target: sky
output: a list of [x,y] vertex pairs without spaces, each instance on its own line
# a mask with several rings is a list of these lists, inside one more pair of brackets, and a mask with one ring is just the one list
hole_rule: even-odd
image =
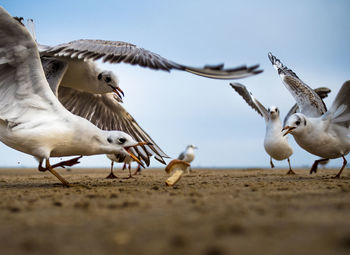
[[[345,0],[331,1],[320,0],[270,1],[249,0],[243,1],[221,0],[173,1],[151,0],[147,1],[91,0],[30,1],[18,0],[1,1],[0,3],[11,15],[35,19],[38,43],[54,45],[80,39],[98,39],[130,42],[181,64],[198,67],[208,64],[225,63],[225,67],[260,64],[263,74],[235,81],[245,85],[261,103],[267,107],[277,105],[283,118],[295,101],[284,86],[267,56],[270,51],[311,87],[327,86],[333,91],[325,101],[329,107],[342,84],[350,78],[350,15],[350,1]],[[125,91],[124,106],[140,125],[170,157],[175,158],[189,143],[199,147],[191,167],[269,167],[269,157],[263,147],[265,124],[263,118],[253,111],[229,85],[229,81],[208,79],[180,71],[162,72],[124,64],[115,65],[98,63],[101,68],[111,70],[119,77],[121,88]],[[34,167],[38,164],[33,157],[11,149],[0,143],[1,167]],[[309,167],[317,157],[298,147],[293,138],[289,137],[294,153],[290,159],[293,167]],[[110,161],[103,155],[82,158],[79,167],[109,167]],[[288,167],[287,160],[274,162],[277,167]],[[341,166],[341,160],[331,160],[329,166]],[[154,160],[150,166],[157,167],[163,166]]]

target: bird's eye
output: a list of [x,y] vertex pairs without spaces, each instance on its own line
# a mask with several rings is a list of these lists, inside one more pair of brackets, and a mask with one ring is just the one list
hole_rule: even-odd
[[110,138],[107,138],[107,140],[110,144],[111,143],[114,141]]
[[118,139],[119,144],[124,144],[125,143],[127,139],[123,137]]
[[111,78],[110,77],[106,77],[105,80],[107,83],[111,81]]
[[300,125],[300,121],[298,121],[300,120],[296,121],[296,125],[299,126]]

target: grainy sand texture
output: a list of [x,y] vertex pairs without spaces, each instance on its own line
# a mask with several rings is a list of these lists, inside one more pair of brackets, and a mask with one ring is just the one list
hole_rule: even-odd
[[189,254],[214,255],[237,254],[350,254],[350,169],[345,169],[341,179],[331,178],[337,173],[337,169],[319,170],[316,175],[310,175],[306,169],[296,169],[297,176],[285,176],[286,169],[273,170],[269,169],[197,169],[185,176],[173,187],[167,187],[164,182],[168,176],[162,169],[147,169],[134,179],[122,179],[128,176],[127,171],[116,171],[119,179],[109,180],[103,178],[109,173],[109,169],[87,169],[57,170],[75,186],[68,188],[63,187],[56,178],[49,173],[41,173],[34,169],[0,169],[0,253],[5,255],[18,254],[41,254],[45,255],[68,254],[150,254],[154,255]]

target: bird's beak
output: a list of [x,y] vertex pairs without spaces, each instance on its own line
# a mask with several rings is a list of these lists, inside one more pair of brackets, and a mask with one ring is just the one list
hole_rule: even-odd
[[124,148],[128,153],[133,160],[134,160],[144,168],[145,168],[145,167],[141,161],[129,150],[133,147],[147,145],[152,145],[151,143],[145,142],[140,142],[132,146],[126,147]]
[[118,97],[121,101],[122,103],[122,98],[124,97],[124,93],[122,89],[118,87],[114,87],[113,90],[113,92],[117,94]]
[[281,132],[286,131],[284,130],[288,130],[282,135],[285,136],[290,133],[291,134],[296,127],[285,126],[282,130]]

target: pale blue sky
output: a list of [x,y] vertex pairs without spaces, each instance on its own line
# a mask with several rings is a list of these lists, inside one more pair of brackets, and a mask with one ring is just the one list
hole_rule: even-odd
[[[273,104],[279,107],[283,116],[294,102],[267,58],[267,53],[270,51],[296,72],[301,79],[312,87],[327,86],[333,91],[325,104],[330,105],[343,82],[350,78],[350,26],[350,1],[280,1],[199,1],[164,1],[159,0],[147,1],[86,1],[51,1],[30,1],[11,0],[0,3],[11,15],[32,18],[36,21],[37,38],[40,43],[51,45],[85,38],[127,41],[157,53],[167,58],[180,63],[195,66],[222,63],[231,66],[260,64],[265,73],[238,81],[247,86],[258,99],[267,107]],[[169,73],[149,70],[134,66],[102,64],[102,68],[113,70],[119,77],[121,86],[126,93],[124,106],[167,154],[175,158],[188,144],[194,144],[199,147],[193,166],[210,167],[269,167],[269,159],[263,147],[265,127],[263,119],[252,110],[231,88],[228,81],[212,80],[177,71]],[[0,144],[1,166],[36,166],[36,161],[31,157]],[[290,137],[295,154],[291,157],[292,166],[310,166],[316,157],[300,149]],[[84,157],[80,166],[109,166],[109,161],[104,155],[91,157]],[[276,162],[277,167],[287,167],[287,162]],[[340,165],[340,160],[333,160],[331,165]],[[161,166],[157,162],[151,166]]]

